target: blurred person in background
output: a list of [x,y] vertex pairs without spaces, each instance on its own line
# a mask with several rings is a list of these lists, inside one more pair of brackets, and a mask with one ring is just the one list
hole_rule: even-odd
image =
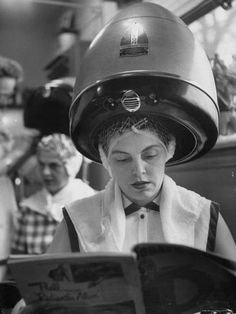
[[[19,104],[20,93],[18,92],[20,83],[23,79],[23,69],[19,63],[9,58],[0,55],[0,281],[5,277],[5,266],[10,250],[11,237],[13,228],[13,217],[14,213],[17,209],[17,205],[15,195],[14,186],[10,177],[9,172],[11,168],[24,153],[24,151],[15,147],[15,140],[9,127],[9,125],[11,118],[8,111],[8,107],[13,107]],[[24,148],[29,147],[27,143],[22,147]]]
[[13,227],[13,218],[14,214],[17,210],[17,206],[14,188],[13,184],[11,180],[7,174],[8,166],[10,163],[10,159],[6,157],[11,153],[13,141],[7,134],[0,130],[0,162],[1,161],[0,168],[1,166],[0,173],[0,280],[4,279],[5,273],[5,267],[10,250],[11,238]]
[[235,101],[236,97],[236,59],[233,55],[233,62],[227,67],[224,62],[219,56],[220,55],[216,54],[212,60],[211,59],[213,72],[216,84],[217,90],[218,99],[218,103],[220,111],[219,128],[219,135],[222,140],[222,136],[226,136],[236,134],[236,106]]
[[6,57],[2,56],[0,56],[0,101],[1,107],[6,106],[11,106],[18,105],[21,101],[21,93],[19,92],[19,88],[20,84],[23,80],[24,75],[22,66],[16,61]]
[[14,235],[12,250],[12,254],[39,254],[44,253],[51,242],[58,224],[62,219],[62,207],[66,204],[78,199],[90,196],[95,193],[93,189],[79,178],[75,178],[79,171],[83,159],[82,155],[78,153],[69,137],[64,134],[55,133],[43,137],[39,142],[36,149],[36,155],[38,162],[40,172],[44,186],[41,190],[20,202],[20,208],[17,215],[17,220],[16,229]]

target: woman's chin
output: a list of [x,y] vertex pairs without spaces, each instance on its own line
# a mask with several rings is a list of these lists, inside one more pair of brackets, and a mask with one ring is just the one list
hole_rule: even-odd
[[145,204],[151,201],[155,198],[157,193],[156,193],[149,191],[141,191],[134,193],[127,198],[131,199],[134,202],[138,204]]

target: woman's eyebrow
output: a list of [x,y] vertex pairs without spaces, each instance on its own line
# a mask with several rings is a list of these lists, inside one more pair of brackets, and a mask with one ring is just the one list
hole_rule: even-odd
[[115,150],[111,152],[111,155],[116,154],[130,154],[128,152],[117,150]]
[[[162,143],[158,144],[154,144],[144,148],[142,151],[143,152],[144,152],[152,148],[156,148],[163,147],[164,144],[160,144]],[[111,152],[111,155],[116,154],[128,154],[130,153],[125,151],[119,150],[115,150]]]
[[161,144],[153,144],[155,145],[151,145],[149,146],[144,148],[142,152],[144,152],[152,148],[156,148],[163,147],[163,145]]

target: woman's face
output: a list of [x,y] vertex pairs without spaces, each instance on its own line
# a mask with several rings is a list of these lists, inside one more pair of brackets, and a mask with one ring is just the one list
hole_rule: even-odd
[[55,194],[61,190],[67,183],[69,178],[65,167],[61,160],[58,157],[57,153],[44,151],[42,149],[37,155],[39,166],[40,171],[45,187],[51,194]]
[[167,151],[162,141],[154,134],[147,131],[142,131],[135,133],[131,131],[126,131],[122,136],[115,138],[108,152],[108,161],[113,177],[117,182],[123,193],[132,201],[140,205],[143,205],[154,199],[157,195],[162,185],[167,157]]

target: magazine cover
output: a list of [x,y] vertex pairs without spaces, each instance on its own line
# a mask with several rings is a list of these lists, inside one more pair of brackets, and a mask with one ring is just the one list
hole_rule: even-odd
[[120,313],[129,314],[145,314],[141,292],[141,288],[137,266],[134,255],[114,254],[81,254],[70,253],[72,254],[56,255],[52,254],[37,256],[22,260],[11,261],[9,265],[13,276],[22,295],[27,305],[37,306],[37,309],[50,309],[50,313],[55,312],[65,313],[65,309],[70,313],[94,313],[98,314],[103,313],[116,314]]

